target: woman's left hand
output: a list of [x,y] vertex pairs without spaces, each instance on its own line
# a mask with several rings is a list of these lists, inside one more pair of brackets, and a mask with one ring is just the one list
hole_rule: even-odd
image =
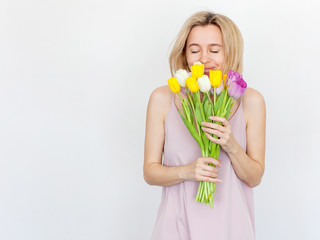
[[[209,117],[209,119],[222,123],[222,125],[216,123],[204,122],[202,124],[202,129],[205,133],[208,139],[213,142],[220,145],[224,151],[228,153],[232,150],[234,146],[236,141],[234,137],[233,137],[231,125],[229,123],[225,118],[216,116],[211,116],[213,117]],[[214,134],[215,136],[219,137],[218,139],[211,136],[210,134]]]

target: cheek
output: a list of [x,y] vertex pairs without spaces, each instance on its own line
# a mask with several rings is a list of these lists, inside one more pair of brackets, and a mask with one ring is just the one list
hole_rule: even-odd
[[197,58],[198,60],[197,56],[193,55],[186,55],[186,59],[189,67],[193,65],[193,63],[198,61]]
[[222,54],[218,56],[217,61],[219,65],[223,65],[224,63],[224,54]]

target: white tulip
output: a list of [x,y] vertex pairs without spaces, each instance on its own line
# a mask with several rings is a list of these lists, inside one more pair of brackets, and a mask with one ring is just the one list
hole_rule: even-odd
[[200,91],[204,93],[208,93],[206,92],[210,91],[211,87],[211,84],[208,76],[206,75],[204,75],[200,77],[197,80],[197,82],[199,86]]
[[187,71],[183,69],[180,69],[176,71],[175,76],[178,82],[181,87],[186,87],[186,80],[189,76],[188,72]]

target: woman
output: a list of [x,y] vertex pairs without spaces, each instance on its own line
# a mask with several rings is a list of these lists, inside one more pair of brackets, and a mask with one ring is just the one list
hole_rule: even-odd
[[[220,144],[222,150],[218,159],[201,157],[201,151],[196,142],[188,131],[180,117],[176,108],[182,109],[181,102],[177,95],[172,93],[167,85],[156,89],[150,96],[147,113],[145,144],[144,177],[148,184],[163,186],[162,198],[152,238],[169,240],[182,239],[222,239],[250,240],[255,238],[252,188],[259,184],[264,172],[265,140],[265,126],[266,116],[264,99],[260,93],[252,88],[248,88],[243,96],[234,103],[229,118],[216,117],[212,119],[223,124],[204,123],[204,129],[210,141]],[[242,73],[242,64],[243,46],[241,34],[235,24],[225,16],[208,12],[198,12],[188,19],[178,35],[170,56],[170,65],[172,74],[179,69],[189,69],[196,61],[204,64],[206,75],[211,70],[221,70],[226,74],[230,69]],[[214,200],[213,210],[207,205],[195,201],[198,188],[199,181],[207,181],[217,183]],[[219,139],[212,138],[209,134],[217,135]],[[209,166],[208,162],[217,166]],[[162,152],[164,158],[162,163]]]

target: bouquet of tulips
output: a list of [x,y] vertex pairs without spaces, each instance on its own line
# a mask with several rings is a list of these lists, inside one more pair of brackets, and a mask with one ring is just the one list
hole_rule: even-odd
[[[181,101],[182,105],[183,115],[178,108],[178,111],[184,123],[189,131],[200,147],[201,151],[203,157],[211,157],[218,159],[220,151],[220,145],[209,140],[201,128],[203,122],[212,122],[208,117],[215,116],[219,116],[228,119],[232,107],[235,100],[241,97],[245,92],[247,85],[240,74],[231,70],[227,74],[223,75],[221,70],[209,70],[209,77],[204,74],[204,65],[200,62],[196,62],[191,67],[191,73],[188,73],[185,69],[180,69],[176,72],[174,77],[170,78],[168,82],[170,88],[173,93],[177,93]],[[198,192],[195,200],[202,203],[209,204],[212,209],[215,189],[215,183],[201,181],[198,188]],[[187,97],[185,98],[181,98],[180,91],[184,93]],[[200,92],[202,92],[203,97],[201,98]],[[214,123],[221,124],[220,122],[216,122]],[[213,137],[218,138],[217,136],[213,135]]]

